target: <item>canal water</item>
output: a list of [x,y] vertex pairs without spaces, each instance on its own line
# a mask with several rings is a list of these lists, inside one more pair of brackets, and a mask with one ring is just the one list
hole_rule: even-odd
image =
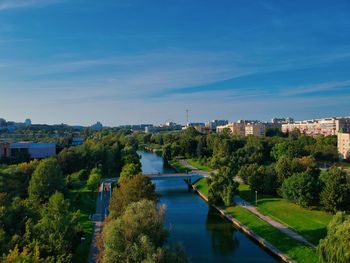
[[[172,179],[167,181],[158,180],[154,182],[156,186],[156,191],[160,199],[160,203],[166,205],[165,221],[166,227],[170,232],[169,242],[172,244],[181,243],[185,249],[190,258],[192,263],[237,262],[277,262],[277,260],[271,256],[264,250],[257,245],[238,230],[229,222],[221,217],[217,212],[210,209],[206,203],[196,194],[190,190],[183,180],[176,180]],[[144,152],[138,152],[141,156],[142,169],[143,173],[166,173],[171,171],[163,168],[163,162],[162,158],[152,153]]]

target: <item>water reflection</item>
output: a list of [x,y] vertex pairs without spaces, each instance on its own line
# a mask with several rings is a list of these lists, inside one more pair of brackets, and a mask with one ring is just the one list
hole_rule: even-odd
[[211,233],[211,241],[213,250],[215,254],[225,255],[233,253],[234,250],[238,248],[240,243],[238,239],[236,238],[235,233],[237,230],[233,228],[231,224],[224,219],[213,209],[209,209],[207,216],[206,223],[206,227],[207,231]]

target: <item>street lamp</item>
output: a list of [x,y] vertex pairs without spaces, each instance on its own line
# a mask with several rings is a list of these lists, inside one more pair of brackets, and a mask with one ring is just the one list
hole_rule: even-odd
[[259,192],[255,191],[255,199],[256,203],[255,201],[256,205],[257,207],[257,193]]

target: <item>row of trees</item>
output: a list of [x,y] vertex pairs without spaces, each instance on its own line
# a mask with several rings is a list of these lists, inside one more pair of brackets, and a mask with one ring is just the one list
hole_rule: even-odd
[[70,188],[80,185],[85,186],[92,191],[96,189],[102,176],[118,176],[124,166],[128,166],[130,163],[139,164],[139,160],[134,144],[130,144],[125,135],[114,133],[103,134],[95,132],[84,145],[68,148],[60,152],[57,157],[23,163],[16,165],[0,166],[0,254],[4,255],[1,261],[10,262],[67,262],[72,262],[75,251],[80,243],[80,238],[85,235],[79,223],[80,214],[77,200],[72,200],[78,196],[70,194]]
[[174,263],[185,263],[189,261],[181,247],[176,247],[173,251],[165,246],[169,234],[164,227],[164,218],[165,206],[157,207],[157,196],[155,192],[155,187],[148,177],[143,176],[140,174],[135,175],[134,171],[128,169],[129,173],[125,170],[119,181],[118,185],[114,189],[109,209],[110,213],[105,225],[99,244],[99,262],[107,263],[122,262],[138,263],[139,262],[161,263],[165,262]]

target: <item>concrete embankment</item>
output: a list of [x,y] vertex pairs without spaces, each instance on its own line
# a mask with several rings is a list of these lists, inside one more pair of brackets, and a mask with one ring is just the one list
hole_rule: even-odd
[[[239,229],[244,233],[251,238],[268,251],[284,262],[290,263],[294,263],[296,261],[294,261],[271,244],[267,241],[255,233],[243,224],[238,221],[238,220],[234,218],[224,210],[214,205],[211,206],[218,211],[222,216],[228,220],[233,223],[233,225]],[[193,184],[188,184],[200,197],[208,203],[208,198],[197,189],[196,186],[192,185]]]

